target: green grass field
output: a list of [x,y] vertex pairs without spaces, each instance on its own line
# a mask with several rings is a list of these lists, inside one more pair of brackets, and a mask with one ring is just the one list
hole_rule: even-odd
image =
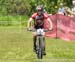
[[46,38],[46,51],[47,55],[43,57],[43,58],[42,60],[38,60],[35,53],[34,54],[33,50],[32,46],[33,48],[32,34],[31,32],[27,32],[25,27],[15,26],[17,27],[13,26],[15,27],[11,26],[7,26],[9,27],[0,27],[0,62],[75,62],[75,42],[66,42],[62,40],[58,39],[54,39]]

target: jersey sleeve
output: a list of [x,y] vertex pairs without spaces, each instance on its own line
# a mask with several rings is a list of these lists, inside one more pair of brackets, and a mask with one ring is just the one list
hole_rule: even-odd
[[36,17],[36,13],[32,14],[31,18],[34,19]]
[[44,19],[47,19],[48,18],[48,14],[44,14]]

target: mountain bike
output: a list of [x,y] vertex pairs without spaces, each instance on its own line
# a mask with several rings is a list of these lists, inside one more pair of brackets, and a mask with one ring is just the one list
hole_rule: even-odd
[[36,54],[37,52],[37,57],[38,59],[42,59],[44,54],[44,50],[43,43],[44,45],[43,33],[48,31],[50,30],[44,29],[40,29],[42,28],[39,29],[35,30],[37,29],[32,29],[28,31],[35,32],[36,32],[37,36],[37,45],[36,50],[37,48]]

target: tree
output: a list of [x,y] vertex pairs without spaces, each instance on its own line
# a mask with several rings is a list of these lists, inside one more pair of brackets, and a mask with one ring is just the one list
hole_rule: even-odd
[[64,3],[68,6],[70,6],[71,8],[72,4],[72,0],[0,0],[0,14],[5,15],[10,15],[8,14],[13,15],[30,15],[34,12],[37,5],[42,4],[48,13],[56,14],[54,13],[56,13],[59,6],[59,3],[63,2]]

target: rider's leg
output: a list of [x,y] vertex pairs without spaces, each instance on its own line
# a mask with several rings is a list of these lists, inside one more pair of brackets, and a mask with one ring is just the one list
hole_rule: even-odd
[[44,55],[46,55],[45,48],[45,31],[43,34],[43,46],[44,50],[43,48],[44,52]]
[[35,31],[33,34],[33,46],[35,52],[36,50],[36,45],[37,37]]

